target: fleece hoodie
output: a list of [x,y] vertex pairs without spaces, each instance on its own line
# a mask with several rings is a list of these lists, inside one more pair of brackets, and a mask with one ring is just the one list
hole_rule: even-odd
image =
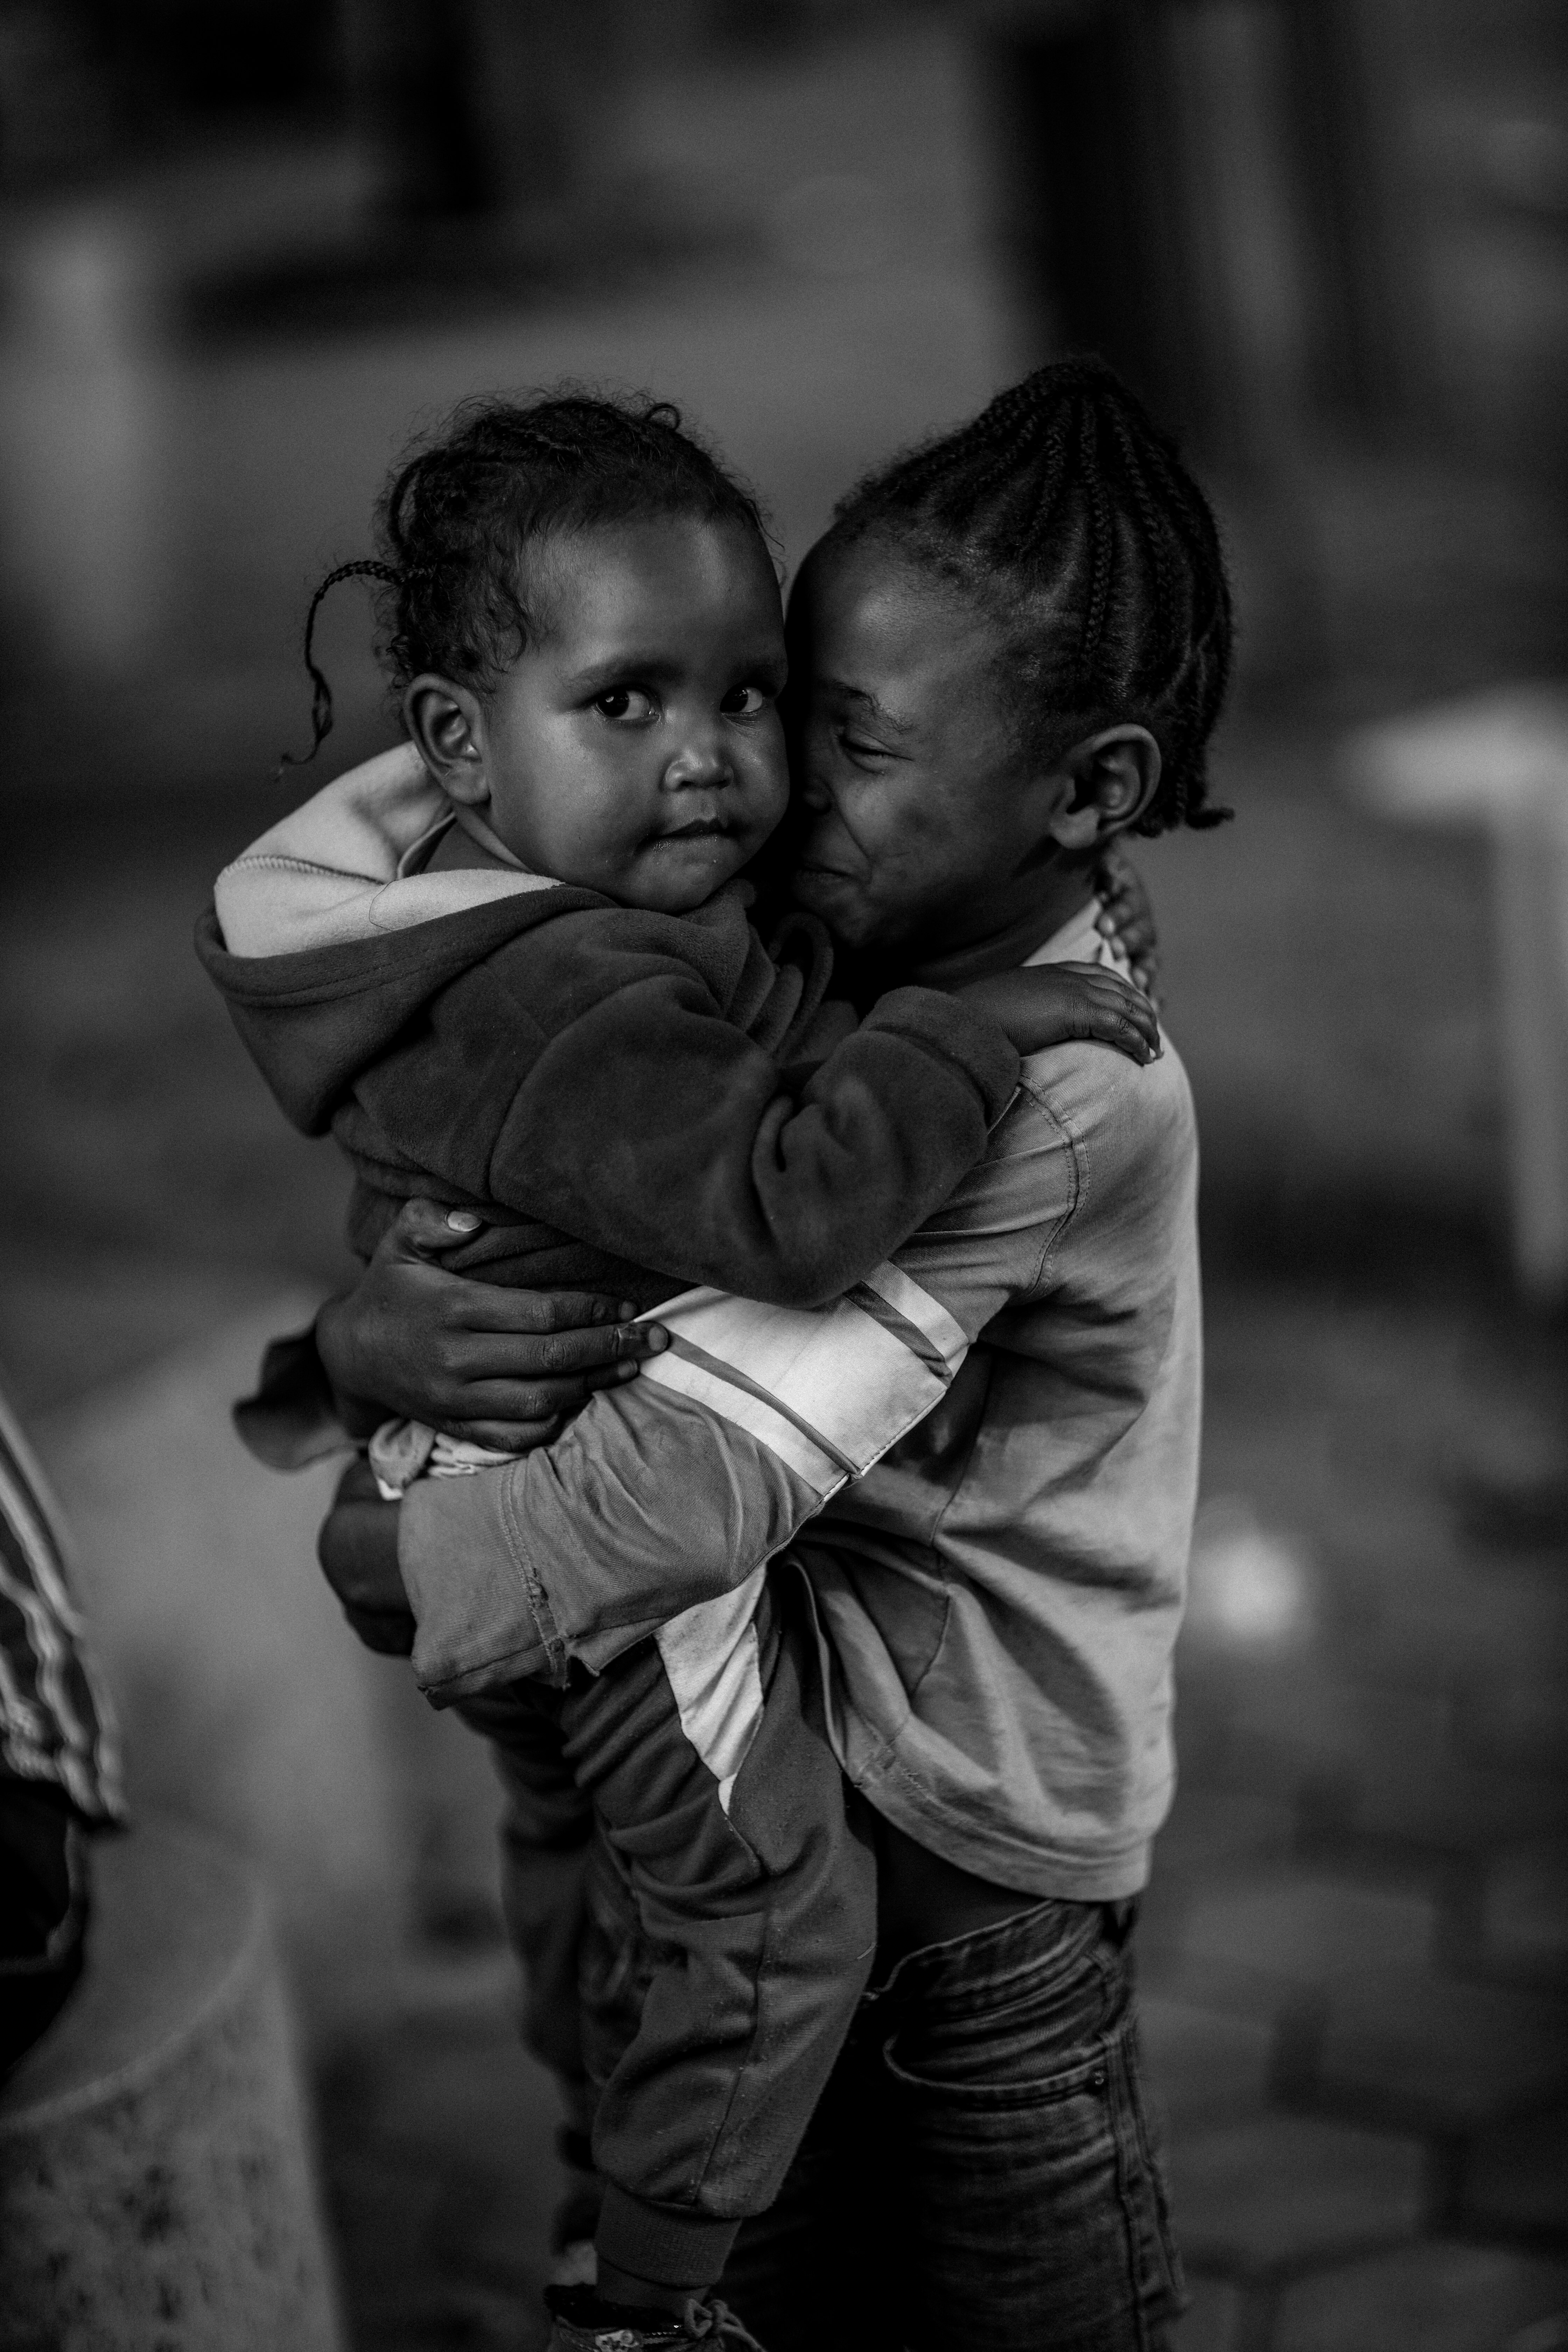
[[892,991],[863,1020],[826,997],[832,950],[819,924],[795,916],[768,951],[748,919],[749,889],[735,883],[685,917],[641,910],[508,865],[426,873],[424,864],[452,813],[406,744],[349,772],[275,826],[220,876],[195,943],[244,1042],[289,1118],[307,1135],[334,1134],[355,1169],[350,1243],[367,1255],[405,1200],[417,1193],[479,1212],[489,1229],[447,1262],[510,1284],[598,1288],[649,1307],[695,1284],[792,1307],[832,1299],[891,1254],[979,1160],[1019,1079],[1018,1055],[999,1029],[951,995],[913,986]]

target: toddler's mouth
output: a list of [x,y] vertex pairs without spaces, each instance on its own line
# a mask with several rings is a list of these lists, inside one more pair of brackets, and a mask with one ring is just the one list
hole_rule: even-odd
[[659,836],[661,842],[681,842],[710,838],[730,838],[733,829],[729,824],[720,819],[705,820],[695,820],[681,827],[674,829]]

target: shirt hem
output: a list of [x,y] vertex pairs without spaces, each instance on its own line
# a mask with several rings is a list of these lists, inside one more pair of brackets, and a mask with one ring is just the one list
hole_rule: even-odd
[[863,1796],[893,1826],[954,1867],[1019,1893],[1062,1900],[1109,1902],[1129,1899],[1142,1891],[1150,1876],[1152,1834],[1093,1854],[1071,1854],[1007,1832],[978,1827],[971,1814],[960,1819],[912,1782],[895,1758],[849,1774]]

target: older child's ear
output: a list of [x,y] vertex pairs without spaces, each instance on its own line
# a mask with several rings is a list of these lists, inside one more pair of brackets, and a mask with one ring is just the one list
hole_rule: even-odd
[[1159,746],[1146,727],[1127,723],[1102,730],[1074,747],[1058,766],[1072,786],[1048,827],[1052,837],[1063,849],[1086,850],[1132,824],[1145,811],[1159,787],[1163,763]]
[[470,691],[432,674],[423,674],[412,679],[404,693],[402,708],[405,729],[431,775],[451,799],[473,805],[489,798],[483,751],[479,702]]

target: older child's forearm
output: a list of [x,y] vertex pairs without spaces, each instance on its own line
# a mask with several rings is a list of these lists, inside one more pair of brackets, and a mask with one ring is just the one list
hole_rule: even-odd
[[658,1310],[671,1344],[627,1386],[595,1396],[555,1443],[500,1469],[414,1486],[402,1504],[399,1559],[410,1603],[420,1622],[415,1672],[438,1705],[527,1675],[562,1675],[574,1658],[595,1670],[667,1620],[737,1586],[791,1540],[811,1517],[940,1403],[971,1341],[1035,1273],[1072,1196],[1071,1150],[1053,1129],[1029,1152],[989,1160],[942,1219],[847,1298],[826,1310],[784,1309],[707,1291]]

